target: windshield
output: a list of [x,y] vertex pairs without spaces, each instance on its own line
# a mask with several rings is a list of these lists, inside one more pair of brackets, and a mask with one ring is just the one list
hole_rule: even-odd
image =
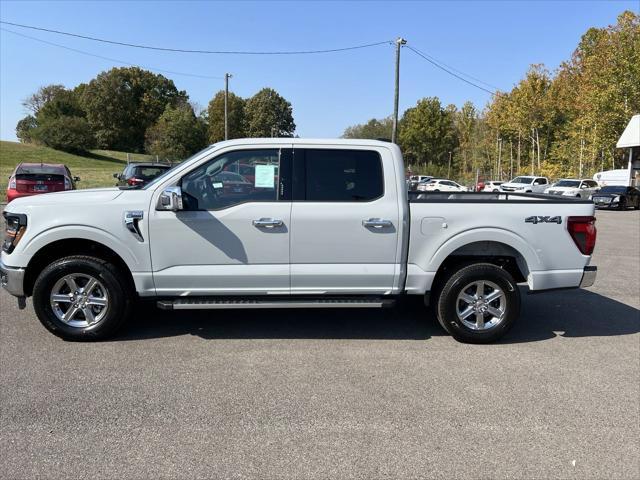
[[533,180],[533,177],[517,177],[510,181],[510,183],[530,184]]
[[147,189],[156,185],[164,180],[168,176],[172,174],[176,168],[180,166],[185,162],[187,162],[211,150],[215,145],[214,144],[196,153],[190,157],[178,163],[142,187],[142,189]]
[[605,186],[600,189],[600,193],[614,193],[618,194],[625,193],[626,189],[626,187],[622,186]]
[[574,180],[562,180],[558,182],[553,186],[560,187],[565,187],[578,188],[580,184],[580,181]]

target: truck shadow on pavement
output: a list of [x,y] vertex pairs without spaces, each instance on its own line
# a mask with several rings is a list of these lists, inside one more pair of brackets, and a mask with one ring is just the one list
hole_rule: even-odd
[[[192,335],[207,339],[339,339],[424,340],[445,334],[429,309],[423,308],[421,297],[402,300],[395,308],[375,310],[371,309],[316,309],[303,310],[275,309],[253,310],[218,310],[183,312],[169,312],[156,309],[153,304],[147,304],[138,309],[127,329],[113,341],[122,341]],[[587,290],[570,290],[531,295],[523,291],[521,316],[511,330],[499,343],[504,344],[534,342],[558,337],[579,337],[628,335],[640,332],[640,310]]]

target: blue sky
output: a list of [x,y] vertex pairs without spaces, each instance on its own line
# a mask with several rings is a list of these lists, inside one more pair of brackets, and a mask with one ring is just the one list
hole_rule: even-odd
[[[543,63],[553,69],[570,56],[583,34],[590,26],[602,27],[613,23],[624,9],[639,11],[639,0],[599,2],[518,2],[514,1],[402,2],[0,2],[0,16],[2,20],[126,42],[186,49],[255,50],[299,50],[336,48],[405,37],[412,46],[458,69],[506,91],[522,77],[531,63]],[[304,137],[337,137],[350,125],[389,115],[392,111],[394,47],[387,45],[341,53],[298,56],[233,56],[166,53],[111,45],[1,25],[6,29],[58,44],[145,67],[221,78],[226,71],[232,73],[231,90],[246,98],[266,86],[274,88],[292,103],[298,134]],[[0,139],[15,140],[15,123],[25,115],[20,101],[42,85],[58,83],[71,87],[90,80],[100,72],[122,64],[76,53],[2,31],[0,38]],[[446,104],[462,105],[467,99],[484,108],[490,95],[440,71],[409,50],[402,49],[400,112],[416,103],[421,97],[438,96]],[[204,107],[216,91],[223,87],[223,79],[205,79],[165,73],[193,100]]]

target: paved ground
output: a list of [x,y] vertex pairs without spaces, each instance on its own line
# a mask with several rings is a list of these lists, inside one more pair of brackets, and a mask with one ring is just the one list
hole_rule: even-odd
[[29,308],[21,312],[3,291],[0,321],[0,478],[191,478],[195,477],[312,478],[640,478],[640,333],[640,212],[598,212],[599,239],[594,262],[601,268],[596,286],[585,291],[568,291],[524,297],[522,318],[503,343],[485,346],[460,345],[447,336],[412,303],[390,311],[255,312],[177,315],[154,311],[138,317],[123,337],[111,342],[95,344],[66,343],[47,333]]

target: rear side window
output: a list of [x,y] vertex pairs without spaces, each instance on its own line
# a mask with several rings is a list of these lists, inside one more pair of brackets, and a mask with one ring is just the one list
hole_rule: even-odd
[[[382,197],[384,189],[382,165],[380,154],[374,151],[354,150],[312,149],[305,149],[303,157],[306,166],[303,181],[300,175],[296,175],[296,180],[304,183],[304,193],[299,189],[295,189],[298,193],[294,199],[319,202],[366,202]],[[299,169],[299,150],[295,150],[296,171]]]

